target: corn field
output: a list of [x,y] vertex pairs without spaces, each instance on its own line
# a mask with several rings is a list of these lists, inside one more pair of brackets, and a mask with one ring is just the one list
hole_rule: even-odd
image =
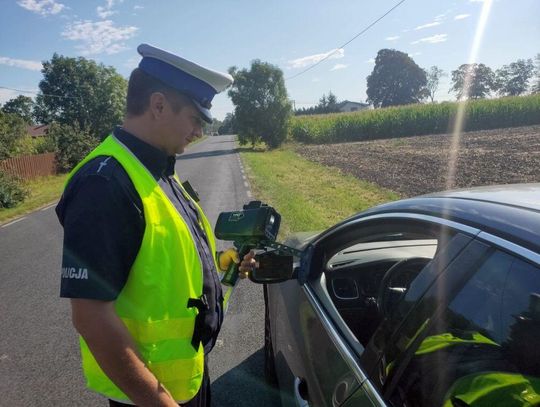
[[[452,131],[458,106],[457,102],[444,102],[437,104],[429,104],[402,106],[349,113],[342,113],[308,116],[297,116],[292,118],[289,135],[292,140],[308,144],[319,144],[389,138],[394,138],[432,134],[445,134]],[[540,94],[535,95],[510,97],[488,100],[476,100],[467,102],[463,131],[483,130],[540,124]]]

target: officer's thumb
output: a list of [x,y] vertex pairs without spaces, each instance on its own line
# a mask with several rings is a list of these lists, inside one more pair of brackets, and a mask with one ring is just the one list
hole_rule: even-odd
[[240,260],[238,252],[234,249],[229,249],[233,252],[232,254],[232,258],[235,263],[238,264],[240,263]]
[[234,249],[230,248],[222,252],[219,258],[219,265],[221,270],[227,270],[231,262],[231,261],[237,264],[240,263],[238,252]]

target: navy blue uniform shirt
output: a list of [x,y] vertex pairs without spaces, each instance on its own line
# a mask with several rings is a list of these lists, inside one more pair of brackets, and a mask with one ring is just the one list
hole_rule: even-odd
[[[93,159],[80,168],[70,181],[56,208],[58,218],[64,229],[64,238],[60,296],[68,298],[82,298],[109,301],[115,300],[126,283],[131,268],[141,245],[145,226],[144,212],[142,202],[131,180],[121,165],[113,157],[101,156]],[[185,196],[173,176],[176,159],[146,143],[120,128],[116,128],[113,135],[132,152],[151,173],[189,227],[201,259],[204,277],[203,292],[207,298],[210,309],[205,318],[202,340],[206,353],[213,347],[223,319],[221,286],[215,268],[212,253],[204,230],[200,227],[196,208]]]

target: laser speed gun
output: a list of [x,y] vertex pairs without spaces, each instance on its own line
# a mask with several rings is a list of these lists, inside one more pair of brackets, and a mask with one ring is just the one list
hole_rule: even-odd
[[[281,220],[280,214],[273,208],[259,201],[252,201],[243,206],[243,211],[227,212],[222,212],[217,219],[215,230],[215,236],[221,240],[232,241],[238,252],[241,260],[252,249],[265,251],[261,254],[257,254],[255,258],[259,264],[259,269],[265,269],[271,272],[275,267],[275,270],[292,270],[293,256],[298,256],[300,252],[276,242]],[[231,263],[221,281],[225,285],[233,287],[238,280],[239,264]],[[273,251],[268,251],[268,248],[273,248]]]

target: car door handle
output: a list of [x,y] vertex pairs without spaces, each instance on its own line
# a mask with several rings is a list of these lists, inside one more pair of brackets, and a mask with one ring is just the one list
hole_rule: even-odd
[[298,407],[309,407],[309,404],[307,398],[307,385],[306,380],[298,377],[296,377],[294,383],[294,389],[296,405]]

